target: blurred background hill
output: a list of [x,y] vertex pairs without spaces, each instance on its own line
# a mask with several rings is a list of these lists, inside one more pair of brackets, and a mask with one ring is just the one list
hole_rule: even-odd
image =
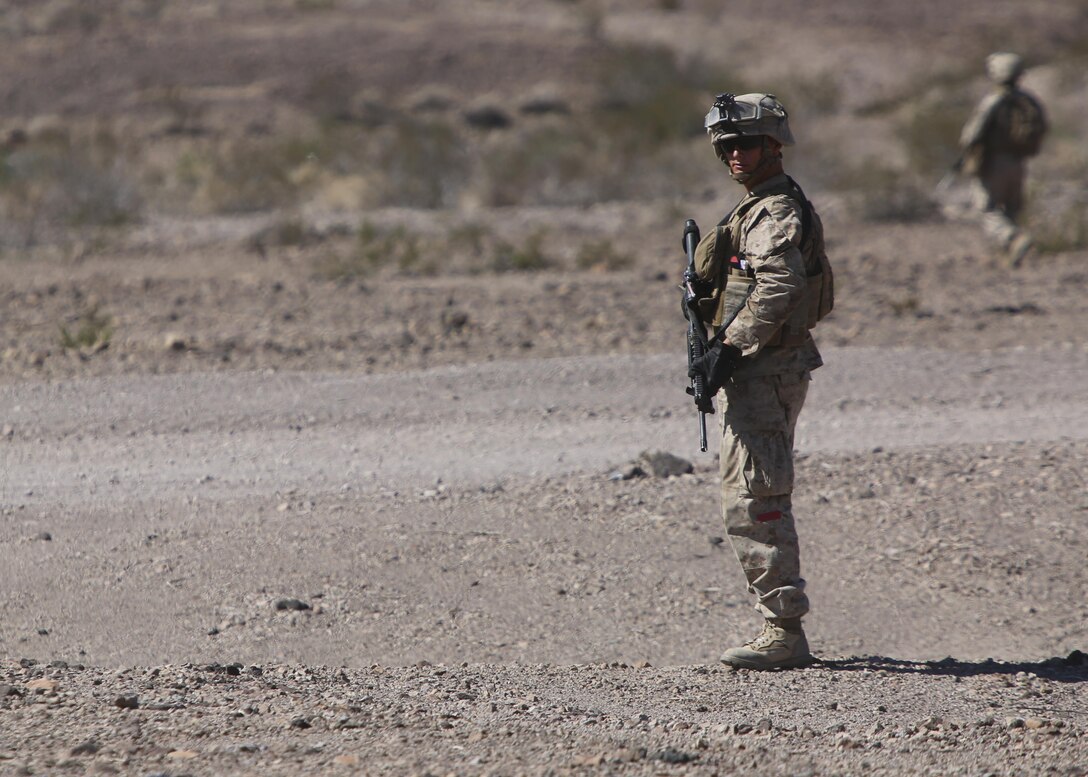
[[[0,189],[3,249],[10,252],[73,238],[107,245],[117,232],[157,219],[280,213],[277,241],[304,242],[315,226],[388,208],[470,211],[508,206],[578,208],[609,202],[665,203],[736,196],[708,157],[700,119],[716,91],[774,90],[790,108],[800,144],[787,161],[811,191],[836,195],[861,219],[909,221],[931,217],[928,192],[953,158],[959,128],[986,87],[981,61],[990,50],[1016,50],[1032,65],[1025,84],[1043,96],[1055,129],[1033,172],[1036,192],[1067,197],[1039,218],[1069,218],[1070,188],[1080,188],[1088,168],[1084,131],[1088,122],[1088,9],[1075,0],[1029,2],[782,2],[772,12],[755,1],[653,0],[620,3],[600,0],[404,2],[365,0],[41,0],[14,1],[0,10],[5,148]],[[446,231],[447,253],[479,256],[489,230],[479,225]],[[391,234],[403,264],[431,272],[423,245],[413,257],[410,237]],[[1067,241],[1085,241],[1082,201],[1080,219]],[[577,246],[564,246],[556,254],[577,261]],[[532,264],[528,255],[505,260]]]
[[[707,147],[701,119],[716,92],[772,91],[787,104],[798,144],[787,152],[787,165],[823,214],[845,295],[824,336],[839,344],[898,342],[910,328],[932,343],[950,328],[941,315],[964,301],[944,288],[1000,268],[976,230],[943,222],[932,189],[953,161],[962,122],[988,88],[982,61],[991,50],[1016,50],[1030,65],[1024,83],[1044,100],[1054,128],[1030,170],[1028,220],[1048,265],[1065,269],[1031,297],[987,299],[979,310],[960,310],[977,330],[999,315],[1039,312],[1051,290],[1083,285],[1082,257],[1087,248],[1088,10],[1080,0],[897,3],[887,0],[826,3],[687,0],[448,0],[12,0],[0,6],[0,277],[11,286],[0,325],[10,374],[256,366],[284,359],[293,366],[394,365],[407,353],[419,364],[533,350],[535,356],[597,349],[672,349],[673,303],[662,282],[674,276],[683,218],[713,224],[741,195]],[[1029,341],[1061,340],[1075,324],[1037,315]],[[125,365],[116,349],[91,361],[109,341],[124,344]],[[626,315],[629,330],[599,336]],[[457,340],[443,356],[426,344]],[[930,265],[937,274],[928,287],[917,275]],[[70,365],[52,358],[75,351],[83,355]],[[502,285],[480,292],[480,277]]]

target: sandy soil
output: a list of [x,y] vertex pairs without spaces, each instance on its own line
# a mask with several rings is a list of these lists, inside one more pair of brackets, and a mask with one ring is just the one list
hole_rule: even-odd
[[[759,629],[718,516],[715,454],[698,452],[695,415],[686,395],[677,291],[683,218],[712,224],[737,194],[728,182],[699,200],[605,203],[589,208],[476,208],[470,217],[523,236],[544,225],[573,242],[604,236],[635,259],[623,269],[577,269],[571,260],[531,273],[379,274],[335,279],[316,271],[328,245],[289,247],[259,244],[274,214],[185,220],[153,216],[105,249],[82,246],[4,256],[0,272],[0,775],[449,774],[1088,775],[1088,575],[1087,571],[1088,359],[1085,250],[1039,253],[1011,271],[973,229],[936,219],[911,223],[862,222],[840,196],[810,192],[824,215],[838,284],[838,308],[817,334],[824,357],[798,431],[797,515],[813,612],[805,624],[819,663],[805,671],[757,673],[722,668],[716,656]],[[132,110],[142,60],[170,71],[194,61],[193,84],[249,85],[256,63],[271,63],[250,107],[300,88],[290,75],[312,65],[335,66],[367,35],[375,81],[402,79],[406,63],[421,62],[425,78],[469,92],[510,49],[533,53],[505,72],[504,89],[575,79],[585,51],[569,35],[589,18],[552,5],[458,3],[444,11],[420,2],[402,19],[380,2],[303,15],[288,37],[327,46],[282,49],[287,4],[237,4],[230,13],[196,2],[192,18],[164,17],[177,48],[160,61],[136,14],[120,29],[24,34],[4,57],[45,75],[11,80],[9,124],[62,101],[68,111]],[[954,12],[923,3],[909,19],[843,10],[831,20],[797,6],[811,34],[791,57],[826,49],[871,95],[901,87],[928,66],[956,61],[957,36],[935,33],[897,64],[876,55],[916,24],[936,30],[953,24],[985,40],[994,7],[965,3]],[[674,40],[677,29],[711,37],[717,16],[701,4],[666,14],[647,3],[605,13],[604,35]],[[111,313],[114,332],[106,348],[63,349],[57,335],[94,308]],[[422,232],[463,215],[389,208],[366,217]],[[1067,3],[1005,8],[1025,24],[1072,25]],[[100,77],[97,98],[65,85],[92,64]],[[661,451],[690,464],[688,472],[655,471]],[[503,35],[531,10],[520,38]]]

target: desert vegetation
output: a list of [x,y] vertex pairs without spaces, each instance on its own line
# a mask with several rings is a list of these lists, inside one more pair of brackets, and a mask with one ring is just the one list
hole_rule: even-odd
[[[131,90],[100,103],[66,110],[63,91],[23,111],[7,110],[0,173],[0,246],[9,254],[51,244],[80,243],[82,251],[117,243],[136,225],[158,218],[205,218],[263,214],[302,225],[303,232],[338,219],[359,232],[353,264],[374,265],[376,244],[366,236],[386,209],[405,208],[450,212],[540,207],[583,207],[604,202],[688,201],[722,189],[721,173],[707,159],[700,118],[714,92],[771,88],[793,109],[803,141],[795,160],[810,189],[836,197],[870,221],[915,222],[933,219],[932,187],[955,157],[958,130],[985,86],[979,62],[992,38],[1027,32],[995,29],[925,70],[902,74],[891,88],[859,97],[849,81],[812,69],[759,78],[730,47],[685,46],[685,41],[623,36],[625,16],[657,17],[663,26],[679,16],[680,2],[652,2],[635,9],[587,1],[551,3],[536,17],[564,29],[563,70],[540,81],[477,93],[458,84],[413,79],[410,71],[382,80],[330,55],[283,84],[237,62],[234,73],[157,69],[135,75]],[[285,25],[316,26],[349,19],[366,4],[337,0],[234,4],[203,2],[180,8],[163,2],[108,0],[87,4],[53,0],[38,4],[13,4],[0,14],[0,31],[11,41],[87,47],[112,36],[168,36],[190,20],[219,19],[225,27],[219,45],[228,46],[259,6]],[[1055,233],[1046,250],[1084,247],[1083,204],[1067,191],[1088,166],[1082,142],[1085,52],[1081,40],[1024,41],[1037,83],[1052,110],[1054,131],[1039,165],[1034,199],[1049,201],[1032,212]],[[553,247],[555,236],[539,233],[518,238],[524,249],[496,244],[474,271],[540,269],[549,253],[571,266],[623,266],[581,258],[576,246]],[[400,269],[437,270],[391,227],[389,262]],[[696,8],[709,27],[729,21],[707,5]],[[344,264],[321,249],[318,264]]]

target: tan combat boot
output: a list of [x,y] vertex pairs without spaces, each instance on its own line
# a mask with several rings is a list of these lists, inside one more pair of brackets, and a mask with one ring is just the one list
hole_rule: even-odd
[[807,666],[813,663],[814,659],[811,654],[799,618],[766,620],[760,634],[742,647],[727,649],[720,657],[720,662],[737,667],[761,670],[767,669],[792,668]]
[[1033,246],[1033,241],[1030,235],[1025,232],[1020,232],[1011,240],[1006,250],[1007,259],[1011,267],[1015,268],[1019,267]]

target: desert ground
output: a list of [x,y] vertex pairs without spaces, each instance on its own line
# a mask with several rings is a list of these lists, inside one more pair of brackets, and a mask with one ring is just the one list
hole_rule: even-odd
[[[1087,15],[1079,2],[846,3],[651,1],[193,0],[46,1],[1,8],[0,215],[0,775],[559,775],[1088,775],[1088,488],[1088,274]],[[823,357],[798,428],[796,511],[812,611],[805,624],[818,663],[804,670],[762,673],[725,668],[716,657],[760,627],[719,517],[716,452],[699,452],[695,410],[685,392],[684,321],[678,308],[684,219],[712,226],[740,196],[701,136],[702,113],[717,90],[780,94],[799,140],[785,161],[823,217],[836,279],[836,310],[815,332]],[[1046,102],[1053,129],[1029,173],[1027,224],[1037,247],[1016,269],[936,188],[955,156],[958,128],[987,88],[981,60],[992,49],[1018,50],[1030,65],[1023,83]]]

